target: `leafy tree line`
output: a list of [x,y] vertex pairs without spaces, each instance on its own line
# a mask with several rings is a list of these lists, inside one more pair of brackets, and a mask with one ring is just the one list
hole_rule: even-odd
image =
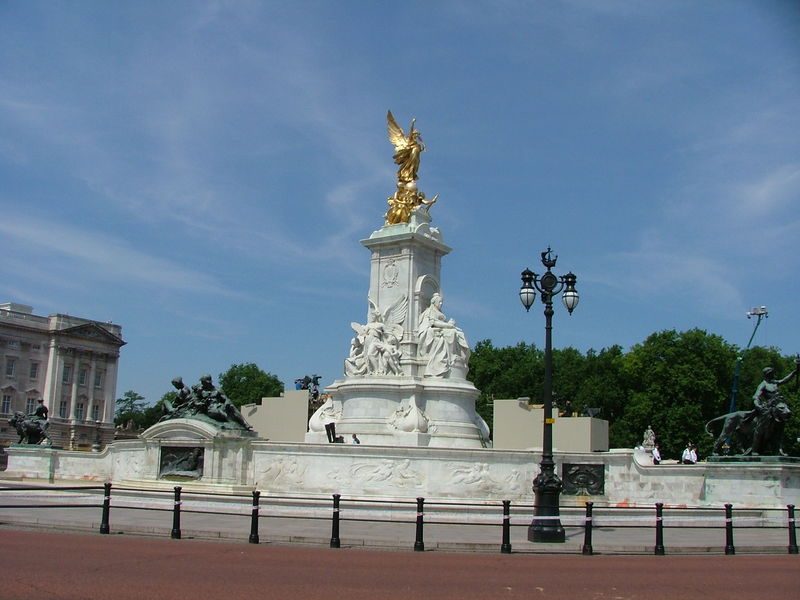
[[[571,347],[553,350],[553,392],[556,403],[562,408],[568,399],[579,415],[586,409],[599,409],[598,416],[609,421],[610,447],[626,448],[639,444],[648,425],[654,427],[664,458],[677,458],[688,441],[696,443],[701,456],[709,455],[713,440],[703,431],[706,422],[728,411],[736,361],[742,350],[718,336],[696,328],[685,332],[670,330],[655,333],[626,353],[619,345],[583,353]],[[470,359],[468,377],[481,392],[477,402],[478,412],[492,425],[492,400],[528,396],[535,403],[542,402],[544,379],[544,350],[524,343],[496,349],[490,339],[477,342]],[[218,386],[237,407],[266,397],[279,396],[284,388],[282,381],[252,363],[233,365],[218,377]],[[752,408],[752,395],[762,378],[762,368],[772,366],[780,378],[795,369],[794,357],[782,355],[778,349],[754,346],[743,356],[736,409],[745,410]],[[175,391],[167,391],[158,402],[149,406],[145,398],[130,389],[118,400],[115,424],[122,425],[131,420],[136,428],[147,428],[163,415],[162,400],[175,400]],[[783,386],[781,390],[793,414],[784,434],[784,451],[795,456],[800,455],[800,395],[796,380]]]
[[[264,397],[277,397],[284,391],[284,385],[276,376],[261,369],[254,363],[232,364],[229,369],[219,375],[217,386],[231,401],[237,408],[245,404],[257,402]],[[116,403],[115,425],[124,426],[131,420],[135,429],[145,429],[156,423],[164,413],[163,403],[166,399],[171,403],[177,399],[177,392],[173,390],[166,392],[155,404],[148,406],[146,399],[134,391],[129,389]]]
[[[718,336],[696,328],[685,332],[667,330],[653,334],[626,353],[619,345],[583,353],[573,348],[553,349],[553,390],[555,402],[562,408],[568,399],[578,414],[589,408],[599,409],[599,417],[609,420],[610,447],[632,447],[641,443],[644,430],[650,425],[655,430],[664,458],[677,458],[688,441],[697,444],[701,457],[710,453],[713,440],[703,430],[707,421],[728,412],[737,357],[743,351]],[[496,349],[490,340],[482,340],[476,345],[470,359],[469,378],[481,392],[477,402],[478,411],[491,425],[493,399],[528,397],[535,403],[542,403],[544,380],[544,351],[533,345],[524,344]],[[795,370],[795,357],[782,355],[777,348],[753,347],[743,356],[736,410],[752,409],[752,395],[762,378],[762,368],[772,366],[780,378]],[[792,455],[800,455],[800,394],[795,380],[780,389],[793,413],[784,435],[784,451]]]

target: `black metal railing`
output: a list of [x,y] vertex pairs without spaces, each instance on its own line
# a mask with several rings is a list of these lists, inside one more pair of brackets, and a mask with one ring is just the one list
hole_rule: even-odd
[[[182,515],[196,515],[234,518],[236,524],[229,528],[235,534],[249,522],[248,543],[260,544],[260,530],[271,519],[297,519],[305,521],[330,521],[331,532],[329,547],[339,549],[351,523],[364,523],[377,527],[387,524],[408,524],[408,548],[422,553],[426,546],[426,529],[435,526],[448,528],[477,526],[490,529],[479,541],[468,544],[475,549],[486,549],[480,545],[499,543],[499,552],[512,553],[512,529],[528,528],[534,508],[532,504],[519,503],[513,506],[510,500],[478,502],[427,501],[421,497],[405,500],[346,498],[334,493],[331,501],[321,497],[272,495],[256,490],[245,493],[224,493],[188,491],[177,485],[170,490],[113,486],[110,482],[100,485],[74,486],[0,486],[0,510],[101,509],[99,533],[110,534],[113,515],[120,511],[162,512],[171,516],[171,528],[157,519],[151,533],[168,530],[172,539],[182,539]],[[636,530],[638,544],[629,544],[626,551],[664,555],[672,548],[681,551],[687,545],[675,540],[676,532],[684,536],[690,531],[707,530],[705,551],[736,554],[735,536],[770,530],[785,530],[788,554],[798,554],[794,504],[781,508],[735,508],[731,503],[718,507],[674,507],[659,502],[651,506],[604,506],[587,501],[584,508],[560,507],[560,520],[572,541],[582,540],[578,550],[585,555],[596,554],[597,534],[616,536],[617,544],[600,544],[600,548],[620,547],[619,539],[628,540]],[[542,552],[564,546],[553,544],[537,544],[534,551]],[[764,545],[745,541],[745,548],[759,547],[764,552]],[[774,541],[767,547],[774,552],[778,546]],[[529,545],[521,551],[531,551]],[[411,524],[414,528],[412,544]]]

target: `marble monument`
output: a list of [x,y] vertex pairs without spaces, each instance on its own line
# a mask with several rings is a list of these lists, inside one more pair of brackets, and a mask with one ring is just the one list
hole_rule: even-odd
[[407,136],[389,111],[387,116],[389,138],[395,148],[394,160],[399,165],[395,194],[387,199],[389,206],[383,226],[361,242],[371,253],[371,262],[366,323],[351,323],[354,332],[348,357],[344,361],[344,379],[337,380],[325,390],[330,399],[311,416],[306,442],[326,442],[326,425],[335,424],[337,432],[348,438],[355,432],[364,443],[385,445],[478,448],[485,446],[490,429],[475,410],[475,401],[480,392],[466,379],[470,350],[465,334],[443,311],[444,298],[441,283],[441,259],[452,250],[444,243],[441,231],[431,224],[430,208],[438,198],[428,201],[417,185],[420,154],[425,148],[413,120]]

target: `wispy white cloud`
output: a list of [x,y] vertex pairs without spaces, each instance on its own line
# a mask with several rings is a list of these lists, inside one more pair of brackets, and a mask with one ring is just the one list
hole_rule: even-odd
[[672,304],[686,306],[689,311],[710,314],[736,314],[744,304],[740,289],[736,284],[737,279],[726,264],[714,258],[680,250],[674,247],[669,249],[639,248],[634,251],[609,254],[604,259],[605,267],[601,266],[587,279],[596,280],[597,274],[605,272],[604,283],[610,287],[617,289],[620,296],[628,298],[632,296],[643,302],[662,303],[653,299],[669,298]]
[[235,295],[214,278],[205,273],[188,269],[165,259],[144,253],[131,247],[114,237],[92,231],[82,230],[53,221],[38,220],[6,213],[0,224],[0,232],[13,241],[15,247],[38,253],[44,252],[72,260],[105,278],[119,282],[127,282],[133,285],[144,285],[177,291],[228,296]]
[[[25,157],[26,147],[44,149],[59,160],[64,177],[82,180],[91,192],[83,200],[127,213],[131,225],[149,227],[157,223],[172,223],[186,234],[264,260],[301,260],[310,254],[329,260],[342,254],[341,238],[361,223],[358,190],[364,190],[380,162],[356,129],[347,126],[352,117],[343,106],[329,103],[346,84],[345,70],[331,69],[324,44],[307,44],[305,39],[325,37],[308,30],[303,36],[277,19],[266,21],[266,31],[231,37],[238,61],[219,60],[203,41],[263,9],[249,2],[222,5],[212,1],[199,6],[170,37],[151,36],[148,46],[133,46],[130,56],[145,55],[153,60],[122,61],[122,71],[104,82],[97,88],[124,102],[78,106],[49,99],[46,84],[29,78],[0,97],[8,121],[22,132],[17,147],[2,152]],[[314,228],[314,245],[301,243],[290,211],[270,209],[292,205],[283,187],[269,184],[289,173],[299,172],[297,161],[286,153],[292,146],[290,131],[300,138],[312,139],[337,178],[331,181],[332,192],[324,196],[326,212],[316,219],[328,225],[310,222],[304,226]],[[230,163],[248,155],[248,165],[264,160],[262,172],[230,171]],[[243,146],[233,144],[228,132],[255,127]],[[314,19],[308,19],[303,26],[314,28]],[[305,193],[301,181],[295,194]],[[87,50],[71,49],[77,55]]]
[[760,177],[756,182],[742,184],[739,189],[739,208],[744,218],[748,218],[755,214],[770,214],[790,206],[795,209],[797,204],[791,204],[800,198],[800,163],[778,166]]

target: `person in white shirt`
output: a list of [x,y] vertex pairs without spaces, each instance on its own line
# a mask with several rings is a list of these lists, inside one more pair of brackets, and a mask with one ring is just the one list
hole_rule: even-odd
[[695,464],[697,461],[697,455],[693,445],[689,443],[684,450],[682,455],[681,462],[684,464]]
[[355,433],[352,434],[351,444],[360,444],[360,441]]
[[660,450],[658,445],[656,445],[655,447],[654,445],[652,452],[653,464],[656,465],[660,464],[661,460]]

